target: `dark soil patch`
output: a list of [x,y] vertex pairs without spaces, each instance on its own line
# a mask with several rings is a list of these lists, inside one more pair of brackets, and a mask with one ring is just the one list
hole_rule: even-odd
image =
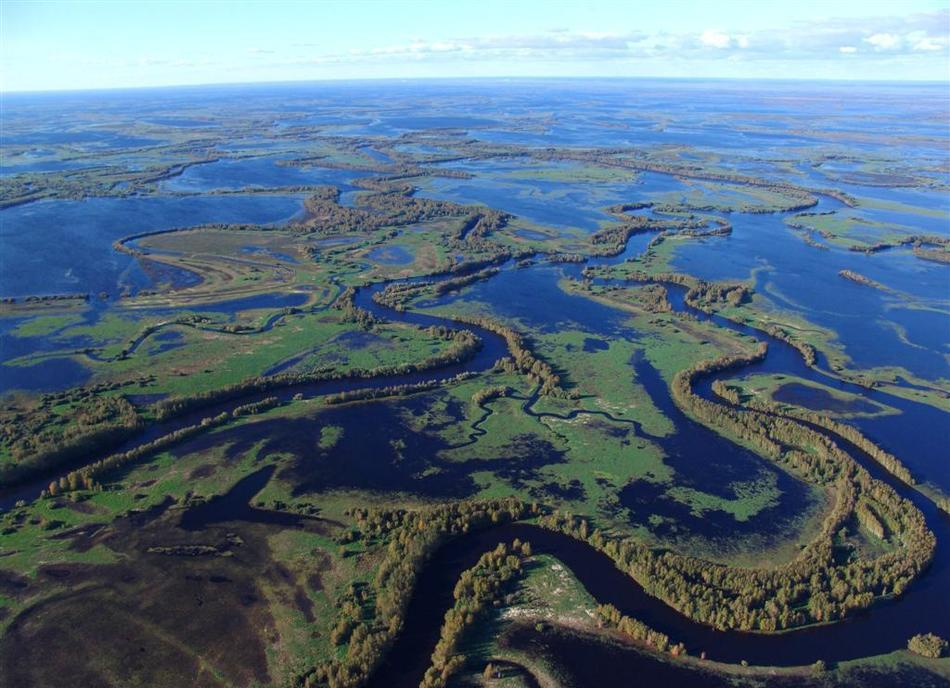
[[204,464],[191,471],[189,475],[189,479],[198,479],[210,477],[217,471],[217,467],[212,464]]
[[[199,687],[269,685],[273,683],[268,671],[266,647],[279,640],[274,631],[274,622],[262,583],[279,598],[295,602],[309,622],[315,620],[313,607],[299,583],[313,572],[309,565],[298,571],[275,562],[266,539],[273,526],[236,522],[190,531],[178,527],[178,512],[161,510],[116,520],[108,529],[114,535],[105,541],[123,561],[115,565],[60,564],[41,567],[37,581],[29,590],[42,586],[52,595],[15,617],[0,644],[0,688],[59,685],[67,675],[70,685],[93,686],[142,685]],[[24,579],[5,573],[0,580],[1,593],[23,590]],[[217,556],[180,556],[179,554],[211,547]]]

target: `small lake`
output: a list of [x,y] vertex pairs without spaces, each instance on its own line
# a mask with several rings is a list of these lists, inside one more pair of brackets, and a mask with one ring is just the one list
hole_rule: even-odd
[[414,262],[415,257],[409,250],[402,246],[398,245],[382,246],[373,249],[366,254],[367,258],[373,261],[384,265],[397,266],[408,265]]

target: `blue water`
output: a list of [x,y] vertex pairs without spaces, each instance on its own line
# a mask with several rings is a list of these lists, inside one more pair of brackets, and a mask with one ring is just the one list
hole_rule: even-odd
[[[859,168],[862,156],[869,155],[898,174],[917,173],[946,184],[947,119],[945,87],[933,85],[591,79],[388,83],[377,82],[180,88],[135,92],[11,95],[6,100],[3,155],[51,172],[80,162],[55,162],[57,154],[85,146],[102,153],[147,144],[151,136],[121,135],[122,126],[142,121],[187,128],[230,119],[259,124],[218,146],[218,152],[273,148],[274,155],[194,166],[162,188],[194,192],[292,184],[329,183],[341,187],[344,203],[354,199],[353,171],[280,167],[275,160],[300,156],[302,143],[285,135],[289,127],[316,138],[322,133],[368,134],[395,139],[415,130],[427,135],[396,144],[396,150],[419,156],[452,155],[451,142],[471,138],[530,146],[633,147],[636,154],[670,158],[699,165],[714,155],[719,167],[820,187],[833,186],[859,197],[928,208],[934,215],[873,208],[868,202],[850,210],[826,199],[818,209],[846,212],[888,226],[926,234],[950,234],[950,196],[940,189],[887,188],[830,180],[829,175]],[[706,278],[750,280],[763,298],[837,332],[840,345],[856,367],[900,366],[926,379],[950,378],[946,356],[950,330],[950,280],[946,266],[921,261],[904,248],[871,255],[809,247],[777,217],[732,214],[733,235],[679,243],[671,267]],[[132,258],[112,252],[111,241],[136,231],[217,221],[276,222],[291,217],[300,205],[295,197],[220,197],[184,199],[143,198],[37,203],[0,212],[0,294],[116,291],[123,286],[142,287],[149,281]],[[493,158],[442,163],[474,174],[472,180],[439,178],[422,182],[421,196],[499,207],[529,222],[564,233],[592,232],[611,219],[602,208],[613,203],[678,198],[692,186],[667,175],[644,173],[624,183],[564,182],[518,177],[524,170],[556,168],[556,163],[530,163],[524,158]],[[530,288],[536,278],[521,270],[520,277],[499,275],[497,288],[478,283],[465,292],[497,311],[542,327],[571,323],[593,328],[592,311],[545,289],[546,301]],[[845,281],[837,273],[847,267],[912,297],[909,305],[901,297]],[[412,255],[403,249],[375,247],[370,256],[393,265],[409,264]],[[817,169],[810,163],[831,152],[844,156]],[[323,248],[359,238],[314,239]],[[372,146],[361,150],[381,163],[389,158]],[[641,250],[652,237],[640,234],[630,242]],[[71,128],[64,131],[56,118],[69,111]],[[540,239],[530,228],[517,227],[523,238]],[[607,328],[623,329],[603,312]],[[879,230],[861,229],[869,240]],[[532,306],[518,309],[514,298]],[[498,299],[498,288],[512,295]]]
[[[771,480],[780,494],[776,502],[761,514],[762,518],[740,521],[723,511],[706,510],[701,517],[692,514],[690,508],[666,493],[667,486],[643,480],[632,481],[620,492],[620,503],[633,523],[647,527],[660,535],[704,537],[719,541],[741,534],[751,534],[767,539],[785,536],[796,529],[796,518],[815,505],[807,487],[749,451],[739,448],[716,433],[691,420],[677,408],[670,397],[667,385],[648,361],[640,355],[631,361],[630,380],[644,386],[652,401],[676,426],[676,433],[666,437],[648,437],[663,449],[664,460],[676,473],[676,483],[729,499],[736,499],[738,485],[750,481]],[[572,267],[538,265],[527,269],[508,269],[489,280],[477,283],[460,294],[451,295],[439,300],[440,306],[460,301],[491,305],[492,313],[514,323],[520,328],[552,333],[576,330],[584,333],[584,351],[602,350],[610,340],[637,341],[640,336],[623,312],[559,289],[558,280],[577,271]],[[676,520],[676,530],[670,530],[672,521],[651,522],[651,515],[659,515]]]
[[159,139],[141,137],[128,135],[117,132],[86,130],[72,131],[42,131],[36,130],[23,132],[5,132],[0,143],[4,145],[44,145],[77,144],[91,148],[128,148],[148,146],[160,143]]
[[297,196],[254,196],[221,195],[215,196],[178,198],[162,197],[96,198],[79,201],[44,201],[6,209],[0,212],[0,296],[17,296],[42,294],[118,292],[122,286],[145,287],[149,281],[138,266],[135,258],[113,250],[111,242],[134,233],[207,223],[249,222],[268,223],[289,219],[301,209],[301,199]]
[[639,201],[651,198],[652,194],[680,189],[682,184],[668,176],[658,182],[659,175],[644,175],[630,182],[614,183],[568,182],[537,178],[512,176],[520,173],[559,169],[571,170],[570,164],[549,163],[541,164],[524,159],[510,160],[484,160],[446,163],[446,167],[462,170],[477,175],[472,179],[436,178],[428,179],[420,192],[421,196],[467,204],[480,204],[503,210],[523,219],[553,228],[578,229],[590,234],[614,219],[602,209],[617,203]]
[[38,160],[34,162],[22,162],[16,161],[12,162],[5,157],[0,160],[0,177],[4,176],[29,173],[39,173],[56,172],[68,170],[76,170],[86,168],[94,167],[95,165],[89,162],[63,161],[55,159],[42,160]]
[[309,167],[282,166],[277,164],[279,157],[264,157],[237,160],[224,159],[211,163],[191,166],[180,175],[162,182],[162,188],[169,191],[190,192],[205,192],[215,190],[234,190],[246,188],[262,188],[288,186],[319,185],[326,184],[346,187],[353,179],[366,174],[356,171]]
[[366,254],[366,258],[385,265],[406,265],[411,264],[414,260],[414,255],[403,246],[396,245],[388,246],[384,245],[375,248]]
[[[906,345],[889,322],[897,318],[903,321],[931,345],[950,332],[949,304],[950,284],[945,266],[922,261],[909,254],[880,253],[869,255],[843,250],[819,250],[809,246],[784,225],[780,215],[732,215],[733,233],[729,236],[682,242],[677,248],[672,263],[673,269],[710,280],[750,280],[757,269],[754,280],[756,291],[771,298],[779,307],[795,312],[818,325],[834,330],[841,345],[857,367],[901,366],[927,379],[950,377],[944,346],[924,348]],[[936,308],[931,311],[915,311],[910,315],[891,308],[901,302],[887,293],[843,279],[838,274],[841,269],[850,269],[893,288],[926,300]]]

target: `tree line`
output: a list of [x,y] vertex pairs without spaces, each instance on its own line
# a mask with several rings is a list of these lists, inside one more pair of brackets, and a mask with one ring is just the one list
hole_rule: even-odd
[[516,539],[511,545],[499,543],[495,549],[482,555],[476,565],[461,574],[453,592],[455,604],[446,612],[438,641],[431,658],[431,663],[420,684],[420,688],[444,688],[451,677],[465,665],[467,658],[459,650],[465,632],[484,617],[490,610],[503,602],[503,593],[513,580],[523,575],[523,559],[531,556],[531,544]]
[[415,510],[358,507],[349,511],[358,529],[356,538],[385,544],[385,555],[366,591],[352,587],[337,600],[338,617],[332,636],[340,650],[335,657],[307,671],[295,683],[303,687],[354,688],[363,684],[379,665],[404,624],[406,611],[419,573],[432,552],[448,538],[483,528],[521,519],[539,513],[539,507],[513,498],[484,501],[466,501]]
[[258,414],[275,407],[281,403],[279,398],[272,396],[255,402],[237,406],[229,412],[222,412],[214,416],[205,417],[199,422],[179,429],[123,452],[115,453],[68,473],[57,481],[52,481],[42,493],[41,497],[54,496],[61,493],[83,489],[101,491],[102,487],[98,480],[103,474],[131,463],[143,457],[169,448],[208,430],[225,424],[242,416]]
[[[673,399],[684,411],[718,431],[752,444],[768,457],[810,482],[829,489],[834,499],[816,538],[802,549],[794,560],[776,569],[749,569],[729,567],[665,550],[656,550],[632,539],[609,535],[591,526],[587,519],[558,511],[541,517],[538,524],[583,540],[611,557],[617,566],[639,582],[646,590],[687,616],[720,629],[769,632],[840,619],[882,597],[897,596],[930,563],[937,543],[919,510],[884,483],[876,480],[826,436],[795,421],[751,410],[733,408],[703,399],[691,390],[695,379],[764,358],[767,347],[763,342],[752,354],[739,354],[702,362],[677,374],[672,385]],[[854,519],[888,541],[892,548],[876,557],[839,562],[834,555],[834,537]]]
[[425,382],[350,390],[324,396],[324,403],[328,405],[334,405],[352,402],[382,398],[403,396],[436,389],[447,384],[460,382],[474,377],[476,373],[462,372],[452,377],[438,380],[430,380]]
[[[23,415],[16,414],[0,426],[4,441],[29,455],[21,461],[22,468],[14,468],[3,474],[15,477],[21,473],[43,469],[86,454],[94,454],[130,438],[144,427],[146,423],[124,397],[91,397],[89,415],[79,413],[76,420],[55,431],[24,433]],[[252,394],[272,391],[294,386],[345,379],[363,379],[416,373],[460,363],[473,357],[482,346],[481,340],[471,331],[435,327],[426,331],[451,342],[449,347],[418,362],[346,371],[326,369],[305,373],[250,378],[242,382],[188,396],[162,400],[152,405],[151,410],[157,420],[161,421]],[[58,492],[64,489],[59,483],[66,479],[69,489],[97,489],[95,481],[85,479],[150,454],[245,413],[263,409],[277,403],[277,397],[268,397],[263,400],[239,406],[230,412],[223,412],[124,452],[103,458],[56,481]],[[372,397],[402,395],[433,388],[450,380],[442,380],[418,385],[399,385],[373,390],[362,390],[327,396],[327,404]],[[34,427],[40,427],[54,416],[48,412],[34,417]],[[462,373],[451,380],[466,380],[472,374]]]
[[595,609],[595,613],[598,618],[598,622],[603,626],[615,629],[634,640],[660,652],[668,651],[674,656],[686,655],[686,649],[682,642],[673,644],[667,634],[654,630],[644,623],[621,613],[617,608],[610,604],[601,604]]
[[694,166],[671,164],[643,158],[619,157],[617,155],[631,152],[622,148],[601,150],[567,150],[547,149],[531,153],[534,158],[552,160],[575,160],[593,163],[601,166],[661,173],[678,177],[730,183],[757,187],[796,199],[796,204],[791,209],[812,207],[817,204],[816,193],[833,198],[850,207],[857,206],[857,200],[852,196],[839,190],[826,188],[814,190],[789,183],[762,179],[740,174],[708,171]]
[[132,436],[143,428],[144,422],[133,405],[121,395],[107,395],[103,393],[122,388],[118,383],[107,383],[91,388],[80,388],[67,392],[44,395],[37,407],[29,409],[10,407],[0,423],[0,443],[9,453],[14,462],[0,469],[0,483],[10,484],[85,456],[101,447],[113,445]]
[[453,320],[469,323],[493,332],[503,337],[506,341],[511,356],[502,358],[496,365],[505,372],[525,374],[532,382],[540,385],[540,394],[564,398],[571,398],[575,395],[561,386],[561,378],[548,363],[536,355],[526,343],[522,335],[512,328],[487,318],[452,315]]
[[765,400],[753,399],[748,402],[748,407],[767,413],[780,415],[785,414],[807,423],[829,430],[854,445],[867,454],[891,474],[909,486],[915,486],[917,482],[911,472],[901,460],[875,443],[854,426],[836,420],[822,413],[798,407],[782,409],[776,404]]

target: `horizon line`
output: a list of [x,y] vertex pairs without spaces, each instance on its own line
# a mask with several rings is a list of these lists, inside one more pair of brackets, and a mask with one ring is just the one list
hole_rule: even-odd
[[248,86],[367,82],[432,82],[503,81],[507,80],[518,81],[580,81],[584,80],[621,81],[649,80],[664,81],[713,81],[795,83],[879,84],[896,85],[943,85],[950,88],[950,80],[918,79],[870,79],[856,78],[850,79],[818,77],[809,78],[799,77],[771,77],[661,76],[639,75],[624,76],[612,75],[514,75],[485,75],[481,76],[425,76],[403,77],[354,77],[307,79],[182,83],[142,86],[131,85],[25,90],[6,90],[0,87],[0,96],[15,95],[34,95],[64,93],[88,93],[159,90],[166,89],[235,86]]

